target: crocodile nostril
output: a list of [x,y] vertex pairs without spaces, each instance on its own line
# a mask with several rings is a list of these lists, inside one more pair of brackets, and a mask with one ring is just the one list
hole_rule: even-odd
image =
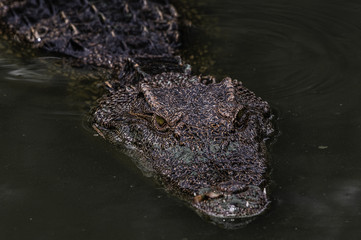
[[201,194],[194,197],[194,202],[197,203],[201,202],[201,201],[209,199],[213,199],[225,196],[223,194],[223,193],[212,191],[208,192],[204,194]]

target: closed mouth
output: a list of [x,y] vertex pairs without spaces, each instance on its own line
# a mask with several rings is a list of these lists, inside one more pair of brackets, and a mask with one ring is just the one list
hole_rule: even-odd
[[244,191],[230,192],[210,191],[204,194],[199,195],[195,196],[192,206],[196,208],[200,214],[205,214],[217,218],[250,218],[258,215],[265,211],[270,202],[269,202],[267,198],[267,194],[265,189],[261,190],[258,186],[248,186],[242,190]]

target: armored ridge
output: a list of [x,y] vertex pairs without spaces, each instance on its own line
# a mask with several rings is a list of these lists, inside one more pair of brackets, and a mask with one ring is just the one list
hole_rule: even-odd
[[0,2],[0,18],[2,33],[10,36],[14,41],[53,53],[70,57],[75,65],[91,65],[112,70],[114,78],[103,82],[110,92],[99,101],[99,105],[93,113],[93,127],[101,135],[115,144],[127,147],[134,156],[139,167],[159,180],[169,191],[183,199],[199,213],[227,227],[233,227],[234,218],[246,222],[266,209],[269,203],[266,189],[267,185],[267,150],[265,142],[273,133],[272,118],[269,105],[243,86],[241,82],[227,78],[217,84],[213,77],[192,76],[187,65],[182,64],[180,57],[174,55],[174,51],[178,44],[178,34],[177,12],[167,1],[127,0],[129,1],[113,0],[92,3],[82,0],[69,2],[41,0],[16,1],[4,0]]
[[57,0],[53,1],[47,0],[26,0],[20,1],[6,0],[0,2],[0,13],[2,17],[2,24],[13,33],[16,41],[31,43],[32,47],[74,57],[83,64],[89,64],[111,68],[122,64],[127,57],[144,56],[171,56],[178,43],[178,26],[176,22],[176,12],[172,5],[155,3],[146,1],[126,1],[114,0],[102,1],[92,4],[85,0],[67,1]]

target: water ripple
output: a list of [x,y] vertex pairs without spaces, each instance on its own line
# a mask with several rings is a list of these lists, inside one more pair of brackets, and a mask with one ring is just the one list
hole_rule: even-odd
[[[243,70],[234,70],[238,64],[241,68],[248,67],[253,70],[250,81],[258,81],[264,84],[263,95],[275,96],[279,99],[310,94],[331,94],[347,87],[347,79],[358,77],[353,75],[361,66],[361,20],[360,16],[361,3],[348,1],[344,2],[334,1],[295,2],[289,3],[285,1],[254,1],[242,1],[235,3],[227,1],[219,5],[234,4],[235,6],[226,11],[221,7],[212,15],[220,19],[221,41],[220,65],[228,65],[227,71],[242,77]],[[229,18],[237,18],[231,22]],[[248,79],[242,80],[247,84]],[[225,63],[221,61],[229,61]]]
[[60,80],[58,79],[54,80],[54,73],[49,68],[50,64],[49,62],[59,59],[52,57],[43,57],[33,58],[21,59],[15,56],[9,56],[6,58],[0,58],[0,71],[6,75],[2,78],[11,81],[25,82],[34,83],[47,83],[52,82]]

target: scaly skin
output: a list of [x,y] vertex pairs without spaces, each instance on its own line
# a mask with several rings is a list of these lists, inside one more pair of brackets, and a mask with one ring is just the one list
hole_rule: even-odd
[[144,0],[134,1],[111,0],[107,3],[92,4],[82,0],[69,3],[58,1],[38,0],[18,1],[2,0],[0,4],[0,20],[2,32],[17,42],[50,52],[70,56],[74,65],[91,65],[109,69],[113,72],[113,78],[105,80],[105,85],[110,92],[99,101],[99,105],[93,112],[93,126],[96,131],[114,144],[127,147],[140,168],[146,173],[152,175],[164,185],[166,189],[187,202],[200,214],[227,227],[235,226],[228,222],[224,223],[221,219],[239,219],[245,223],[265,210],[269,203],[267,192],[267,151],[265,142],[273,134],[272,119],[269,105],[243,86],[241,82],[226,77],[218,84],[212,76],[192,76],[188,65],[182,64],[181,59],[173,54],[178,42],[177,14],[173,6],[165,1],[161,3]]
[[240,82],[227,78],[219,83],[215,83],[212,78],[201,78],[181,73],[170,72],[152,76],[145,74],[137,84],[127,86],[111,93],[103,98],[94,114],[94,125],[105,137],[115,144],[124,146],[136,153],[138,165],[146,172],[156,177],[166,188],[186,201],[201,214],[211,217],[215,220],[225,218],[249,218],[264,212],[269,202],[265,188],[267,184],[266,178],[267,172],[266,150],[265,141],[273,132],[269,105],[244,87]]

